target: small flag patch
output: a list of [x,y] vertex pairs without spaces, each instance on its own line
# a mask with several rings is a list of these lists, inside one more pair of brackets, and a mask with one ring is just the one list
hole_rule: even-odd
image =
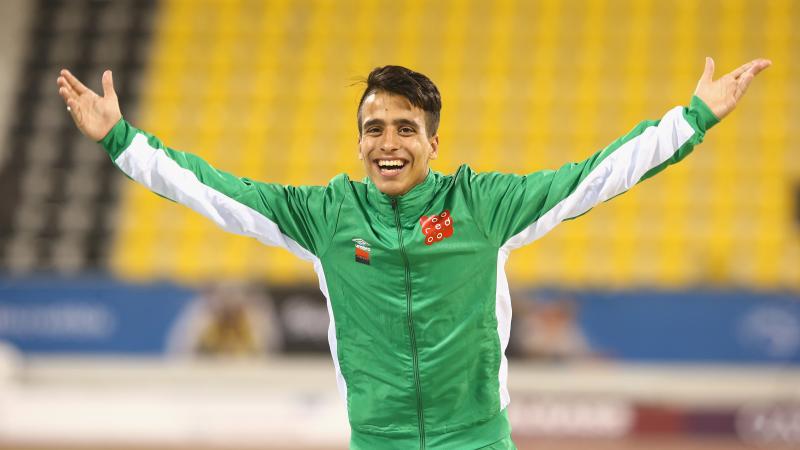
[[362,239],[358,238],[351,239],[355,244],[355,261],[366,265],[370,265],[370,257],[371,249],[368,243]]

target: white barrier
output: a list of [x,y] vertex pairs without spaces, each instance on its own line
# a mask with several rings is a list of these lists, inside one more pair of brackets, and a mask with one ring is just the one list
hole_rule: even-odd
[[[281,359],[252,362],[226,360],[198,361],[39,358],[26,360],[0,388],[0,443],[31,445],[167,446],[236,448],[346,448],[349,434],[344,404],[337,394],[332,363],[322,358]],[[539,365],[512,361],[509,378],[512,394],[511,419],[524,418],[531,432],[603,437],[623,436],[631,426],[633,402],[678,406],[739,408],[753,405],[800,400],[800,369],[761,368],[592,365]]]

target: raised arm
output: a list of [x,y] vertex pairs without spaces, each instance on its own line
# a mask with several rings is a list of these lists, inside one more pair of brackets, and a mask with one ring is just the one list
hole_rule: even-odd
[[59,91],[76,125],[83,134],[101,144],[114,162],[126,175],[159,195],[185,205],[209,218],[227,231],[256,238],[265,244],[282,247],[303,258],[312,260],[327,249],[341,202],[333,186],[287,186],[271,183],[262,183],[239,177],[216,169],[195,155],[168,148],[156,137],[134,127],[122,118],[110,71],[103,73],[103,97],[89,89],[69,72],[64,70],[58,80]]
[[659,120],[641,122],[628,133],[582,162],[567,164],[555,171],[541,171],[525,176],[491,173],[470,175],[474,205],[487,236],[499,246],[512,249],[525,245],[541,237],[563,221],[580,216],[596,205],[623,193],[638,183],[656,174],[687,156],[697,144],[701,143],[706,132],[734,109],[755,76],[772,63],[760,58],[744,65],[717,80],[713,80],[714,62],[707,57],[705,69],[688,107],[674,107]]

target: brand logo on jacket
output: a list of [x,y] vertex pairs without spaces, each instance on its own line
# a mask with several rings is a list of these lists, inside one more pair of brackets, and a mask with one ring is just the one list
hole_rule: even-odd
[[431,245],[453,235],[453,220],[448,209],[439,214],[428,216],[421,216],[420,219],[421,230],[425,237],[425,245]]
[[369,245],[365,240],[359,238],[355,238],[351,240],[355,243],[355,261],[366,265],[370,265],[370,257],[371,249]]

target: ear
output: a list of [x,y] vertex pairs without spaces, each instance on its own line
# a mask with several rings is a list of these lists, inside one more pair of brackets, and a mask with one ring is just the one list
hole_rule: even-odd
[[439,137],[438,134],[437,134],[430,138],[429,142],[431,146],[431,150],[429,154],[429,159],[433,160],[438,158]]
[[361,152],[361,148],[360,144],[362,139],[362,137],[360,134],[357,141],[357,152],[358,158],[359,160],[363,160],[363,156]]

